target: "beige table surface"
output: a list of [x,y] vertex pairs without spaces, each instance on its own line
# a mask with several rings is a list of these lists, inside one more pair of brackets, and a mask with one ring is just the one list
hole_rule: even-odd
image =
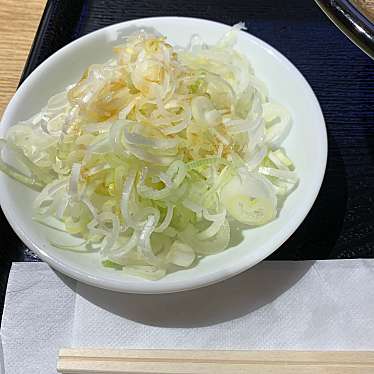
[[[0,117],[9,101],[16,89],[36,31],[47,0],[0,0]],[[352,0],[365,8],[368,14],[374,18],[374,0]]]
[[19,80],[21,74],[29,52],[47,0],[0,0],[0,118],[5,108],[5,107],[16,90]]

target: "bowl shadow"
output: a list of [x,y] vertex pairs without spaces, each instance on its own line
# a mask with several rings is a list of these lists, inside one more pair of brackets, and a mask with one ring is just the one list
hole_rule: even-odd
[[[112,314],[146,325],[170,328],[192,328],[209,326],[236,319],[246,315],[270,303],[298,282],[306,273],[313,264],[313,261],[301,262],[276,262],[263,262],[243,273],[228,280],[209,286],[194,290],[168,294],[151,295],[129,294],[110,291],[83,284],[78,282],[74,290],[83,298]],[[59,275],[66,285],[71,288],[73,287],[63,275]]]

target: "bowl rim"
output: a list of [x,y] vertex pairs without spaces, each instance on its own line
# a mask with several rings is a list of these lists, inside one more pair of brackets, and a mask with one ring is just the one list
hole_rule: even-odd
[[[320,126],[318,128],[321,142],[319,148],[321,160],[312,193],[309,194],[309,199],[303,204],[304,208],[295,215],[282,232],[275,235],[271,245],[265,246],[260,255],[248,261],[237,261],[228,265],[224,268],[186,280],[186,279],[164,282],[142,280],[138,282],[131,281],[110,279],[101,276],[96,276],[78,267],[67,265],[52,256],[35,242],[28,238],[27,233],[19,224],[4,194],[0,194],[0,204],[5,215],[12,228],[25,244],[34,251],[44,261],[48,263],[51,267],[68,276],[89,285],[114,291],[143,294],[156,294],[177,292],[204,287],[230,278],[252,267],[267,257],[277,249],[292,235],[308,214],[316,199],[322,184],[326,168],[328,148],[326,126],[320,105],[310,85],[300,71],[282,54],[272,46],[251,34],[246,32],[247,37],[262,48],[271,53],[274,57],[287,66],[309,92],[314,111],[318,113]],[[82,39],[88,40],[94,38],[99,34],[108,31],[115,30],[121,27],[141,22],[152,23],[161,21],[194,22],[203,22],[230,29],[229,25],[205,19],[189,17],[177,17],[148,17],[118,23],[96,30],[73,41],[51,55],[30,74],[20,86],[8,105],[3,115],[1,123],[5,122],[13,109],[17,98],[25,87],[29,85],[49,64],[53,64],[55,59],[63,54],[73,46],[80,43]],[[2,174],[0,178],[0,190],[2,187],[6,176]],[[1,125],[0,134],[4,135],[6,129]]]

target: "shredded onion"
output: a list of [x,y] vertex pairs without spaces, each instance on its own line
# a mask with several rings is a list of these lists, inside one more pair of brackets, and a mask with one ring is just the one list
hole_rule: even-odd
[[236,221],[252,226],[262,225],[276,218],[279,208],[278,199],[283,198],[297,186],[298,180],[294,165],[280,146],[290,130],[291,116],[285,108],[269,99],[265,84],[258,79],[248,59],[235,48],[238,33],[246,26],[239,22],[214,45],[207,45],[200,36],[194,35],[187,47],[175,49],[161,36],[142,31],[122,39],[123,44],[114,48],[115,56],[104,63],[89,66],[79,81],[49,99],[41,111],[28,120],[16,124],[8,130],[6,139],[0,139],[0,154],[9,151],[21,165],[22,172],[0,159],[0,170],[21,183],[40,192],[33,204],[36,219],[40,222],[49,217],[57,219],[69,234],[82,240],[79,245],[50,242],[62,250],[81,252],[97,251],[105,267],[122,270],[126,274],[157,280],[176,270],[194,266],[199,258],[226,250],[230,241],[230,223]]

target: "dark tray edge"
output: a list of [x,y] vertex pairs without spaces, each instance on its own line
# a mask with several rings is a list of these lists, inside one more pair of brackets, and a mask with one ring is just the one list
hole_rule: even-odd
[[53,13],[52,11],[54,2],[53,0],[48,0],[45,7],[37,30],[31,47],[26,61],[19,82],[19,86],[25,80],[38,65],[37,58],[38,50],[40,50],[42,41],[47,31],[47,28]]
[[[43,13],[25,64],[22,74],[20,78],[19,85],[25,80],[38,65],[52,54],[76,38],[79,34],[79,23],[83,5],[84,7],[85,0],[48,0]],[[44,46],[49,44],[50,48],[46,50]],[[50,25],[53,25],[52,30]]]

